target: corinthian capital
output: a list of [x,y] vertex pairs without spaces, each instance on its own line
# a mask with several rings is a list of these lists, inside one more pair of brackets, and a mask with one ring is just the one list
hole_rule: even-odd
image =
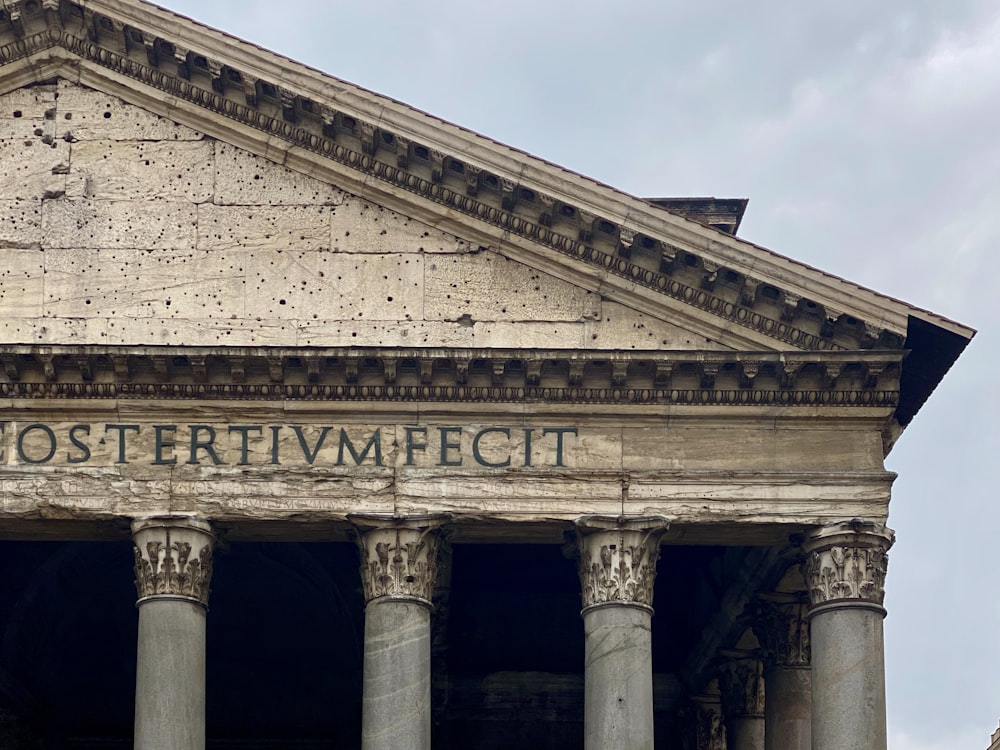
[[756,654],[750,654],[744,657],[732,659],[723,666],[719,680],[723,708],[727,719],[764,716],[765,690],[763,672],[763,664]]
[[785,667],[810,667],[811,661],[810,634],[808,616],[808,605],[804,592],[801,596],[776,594],[763,596],[759,611],[753,626],[753,630],[761,645],[765,661],[770,665]]
[[424,518],[394,519],[353,518],[357,532],[357,540],[361,558],[360,569],[366,603],[384,597],[410,599],[431,605],[437,577],[439,548],[442,535],[442,524],[447,520],[443,517],[425,517]]
[[577,540],[583,609],[608,604],[629,605],[652,609],[653,591],[661,535],[669,528],[668,520],[658,517],[628,519],[586,517],[577,522]]
[[154,517],[134,521],[132,525],[135,565],[135,582],[139,603],[158,598],[187,599],[207,607],[212,571],[212,558],[215,539],[210,523],[188,517]]
[[691,700],[694,711],[694,725],[695,745],[698,750],[726,750],[727,738],[723,717],[722,708],[718,694],[706,694],[696,696]]
[[855,603],[881,606],[884,600],[884,586],[888,560],[888,551],[894,540],[894,532],[883,525],[855,520],[814,529],[808,536],[803,546],[807,555],[805,572],[812,608],[830,604],[846,604]]

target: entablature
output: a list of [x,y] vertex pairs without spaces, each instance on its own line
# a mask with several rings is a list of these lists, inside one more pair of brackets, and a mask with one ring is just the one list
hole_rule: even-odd
[[657,405],[894,407],[898,402],[901,364],[906,352],[875,350],[843,352],[598,351],[489,349],[368,349],[39,346],[0,346],[0,397],[14,399],[54,398],[119,399],[211,399],[322,401],[389,401]]

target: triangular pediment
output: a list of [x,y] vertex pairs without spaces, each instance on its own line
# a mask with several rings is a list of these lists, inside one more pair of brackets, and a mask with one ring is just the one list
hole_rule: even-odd
[[[143,237],[160,236],[153,255],[138,254],[117,266],[127,270],[103,305],[148,325],[144,343],[176,342],[215,346],[271,334],[285,341],[293,319],[297,346],[397,345],[404,329],[410,344],[605,349],[820,351],[920,348],[949,351],[929,378],[935,383],[973,332],[961,325],[847,282],[397,103],[137,0],[99,0],[82,5],[64,0],[10,4],[0,20],[0,89],[11,102],[61,80],[69,102],[97,91],[107,99],[106,110],[84,105],[77,122],[65,121],[65,104],[41,108],[34,149],[11,141],[2,157],[13,183],[33,188],[35,197],[65,206],[60,220],[34,216],[30,200],[14,196],[12,211],[28,229],[37,220],[40,234],[80,245],[75,225],[88,216],[87,227],[144,225]],[[216,246],[212,261],[204,260],[189,291],[216,317],[182,336],[137,291],[152,280],[170,287],[174,273],[143,264],[165,264],[191,222],[185,202],[195,207],[196,242]],[[318,254],[298,262],[291,247],[312,240],[318,208],[330,209],[330,255],[368,254],[343,276],[343,315],[329,316],[330,298],[316,306],[308,300]],[[225,307],[235,299],[227,252],[248,252],[281,254],[263,261],[275,270],[242,292],[243,313]],[[110,325],[83,309],[76,323],[47,325],[40,341],[116,341]],[[421,273],[393,266],[397,247],[412,248],[416,230]],[[66,266],[58,271],[65,284],[84,285],[84,269],[66,253]],[[336,245],[334,225],[354,226],[354,240]],[[144,209],[143,201],[177,212],[157,218]],[[348,342],[336,323],[355,322]],[[380,340],[369,313],[387,324]],[[267,316],[256,313],[276,301],[283,308]],[[301,207],[300,220],[288,222],[288,207]],[[934,340],[922,343],[911,334],[915,326]],[[271,237],[261,227],[272,221],[281,226]],[[376,294],[383,281],[399,291]],[[443,291],[445,304],[427,304]],[[102,254],[115,245],[101,240]]]
[[727,349],[712,339],[628,307],[467,240],[226,143],[103,92],[61,79],[0,95],[0,152],[5,171],[0,198],[12,220],[0,233],[11,273],[3,283],[4,338],[10,343],[211,346],[404,347],[427,346],[575,349]]

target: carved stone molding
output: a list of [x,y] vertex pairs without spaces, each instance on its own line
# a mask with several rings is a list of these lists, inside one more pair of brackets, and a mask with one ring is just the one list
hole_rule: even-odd
[[809,534],[803,546],[806,554],[805,574],[813,610],[832,604],[856,604],[881,607],[884,600],[884,587],[888,561],[888,551],[894,541],[894,532],[883,525],[856,520],[822,527],[814,530]]
[[443,534],[442,524],[448,520],[444,516],[400,519],[352,518],[357,531],[357,539],[361,560],[360,569],[366,603],[384,597],[414,600],[431,606],[438,573],[438,560]]
[[723,665],[719,681],[723,709],[727,720],[746,718],[763,718],[765,708],[765,686],[763,674],[764,665],[759,656],[753,654],[745,657],[732,659]]
[[800,598],[793,595],[776,595],[773,599],[769,597],[760,602],[756,619],[753,625],[753,630],[761,645],[765,662],[769,666],[809,668],[811,661],[810,633],[808,615],[808,604],[804,593]]
[[660,517],[637,518],[628,520],[599,517],[588,517],[578,520],[576,535],[583,608],[584,612],[593,607],[616,604],[642,607],[652,611],[653,591],[661,536],[670,527],[667,519]]
[[160,598],[186,599],[207,607],[212,573],[212,561],[215,538],[210,523],[186,517],[155,517],[133,521],[132,528],[135,563],[135,582],[139,603]]
[[430,358],[425,351],[401,349],[357,349],[154,347],[100,347],[7,345],[0,347],[0,398],[18,398],[295,400],[300,401],[435,401],[665,404],[799,407],[803,406],[890,407],[898,403],[901,352],[802,353],[792,360],[782,353],[676,352],[643,351],[624,354],[552,350],[440,349]]

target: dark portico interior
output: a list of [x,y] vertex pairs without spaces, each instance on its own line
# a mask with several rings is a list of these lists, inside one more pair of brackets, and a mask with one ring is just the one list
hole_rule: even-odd
[[[225,542],[216,555],[208,622],[207,715],[208,747],[254,750],[285,748],[357,748],[360,744],[364,615],[356,547],[352,543]],[[552,750],[582,747],[584,643],[578,578],[565,544],[455,544],[444,565],[433,634],[434,746],[444,750],[518,748]],[[5,747],[45,750],[131,748],[137,623],[129,541],[15,542],[0,544],[2,640],[0,644],[0,697]],[[689,732],[688,695],[701,689],[720,647],[730,646],[745,627],[738,617],[754,587],[773,583],[782,566],[775,551],[763,547],[663,546],[656,582],[653,657],[658,748],[685,748]]]

